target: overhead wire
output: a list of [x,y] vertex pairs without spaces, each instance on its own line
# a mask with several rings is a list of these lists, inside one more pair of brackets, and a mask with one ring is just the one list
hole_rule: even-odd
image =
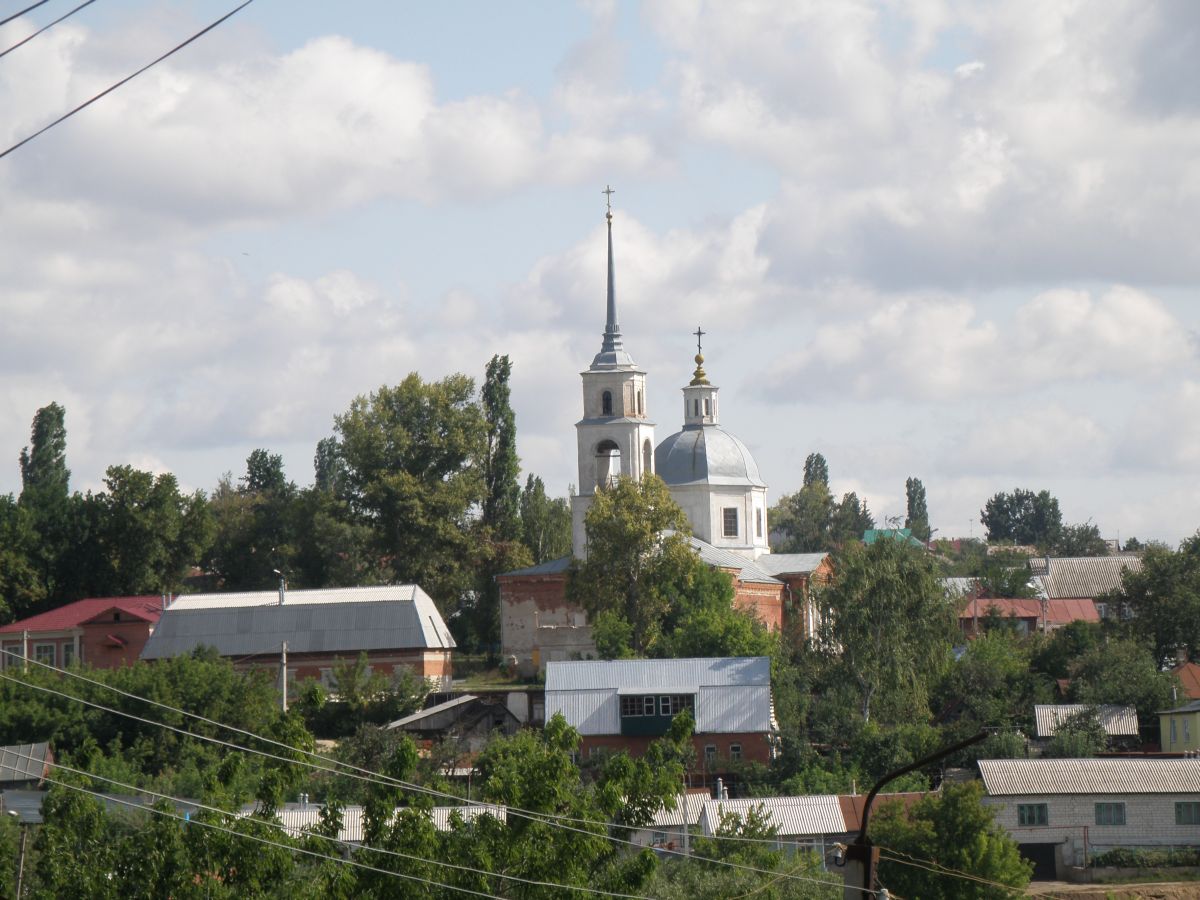
[[[332,842],[351,849],[358,847],[376,853],[408,860],[538,887],[550,887],[624,900],[654,900],[646,896],[607,891],[602,889],[529,879],[518,876],[498,873],[394,850],[349,841],[312,831],[301,831],[302,836],[309,836]],[[140,793],[159,799],[196,807],[203,810],[234,818],[243,818],[240,813],[132,785],[54,762],[50,764],[52,768],[90,779],[107,783],[124,790]],[[282,822],[255,819],[263,824],[290,834],[294,830]]]
[[0,21],[0,27],[28,13],[50,1],[48,0],[37,0],[39,1],[1,20]]
[[[1025,896],[1025,890],[1020,888],[940,864],[935,861],[919,858],[905,852],[875,844],[880,851],[880,860],[922,869],[948,877],[971,881],[1000,889],[1008,892],[1014,896]],[[884,854],[899,854],[907,859],[902,859]],[[1041,895],[1055,900],[1055,895],[1049,893]]]
[[245,0],[237,6],[201,30],[195,33],[174,47],[119,81],[82,103],[0,153],[0,160],[8,155],[125,84],[190,44],[205,34],[214,29],[254,1]]
[[0,52],[0,58],[22,46],[34,38],[56,25],[78,12],[96,0],[86,0],[84,2],[40,28],[30,34],[15,44]]
[[[231,730],[296,753],[339,765],[353,771],[343,771],[302,759],[288,758],[207,735],[200,734],[109,707],[68,693],[10,676],[0,670],[0,679],[71,700],[119,716],[232,749],[258,755],[280,762],[303,765],[315,770],[387,786],[398,787],[432,796],[447,798],[466,805],[487,807],[491,804],[465,799],[454,794],[418,785],[355,766],[233,726],[143,697],[69,671],[21,656],[10,650],[8,654],[64,675],[75,677],[133,699],[148,703],[219,727]],[[507,814],[570,831],[642,849],[636,842],[594,830],[600,826],[630,828],[626,825],[533,811],[506,805]],[[779,872],[666,848],[658,850],[661,855],[701,860],[718,866],[776,876]],[[786,873],[785,878],[837,887],[837,882]],[[576,827],[565,822],[577,822],[592,826],[588,828]]]

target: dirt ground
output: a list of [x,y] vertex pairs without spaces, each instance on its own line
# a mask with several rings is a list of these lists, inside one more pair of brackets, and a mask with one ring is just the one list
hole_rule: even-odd
[[1064,882],[1033,882],[1029,888],[1026,895],[1046,898],[1063,897],[1072,900],[1193,900],[1200,897],[1200,882],[1141,883],[1113,885],[1093,884],[1071,884]]

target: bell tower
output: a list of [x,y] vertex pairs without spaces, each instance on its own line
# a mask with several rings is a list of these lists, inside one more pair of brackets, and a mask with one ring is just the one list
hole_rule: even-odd
[[624,348],[617,315],[612,235],[611,188],[606,186],[607,210],[608,256],[606,324],[601,347],[588,369],[581,373],[583,393],[583,418],[576,423],[578,459],[578,489],[572,500],[573,552],[577,558],[586,558],[586,535],[584,519],[596,490],[613,484],[620,475],[638,479],[654,470],[654,423],[647,418],[645,375]]

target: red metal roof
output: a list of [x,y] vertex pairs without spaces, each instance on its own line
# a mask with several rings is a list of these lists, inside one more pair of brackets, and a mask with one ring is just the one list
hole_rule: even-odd
[[88,598],[45,612],[0,627],[0,633],[19,633],[26,630],[33,632],[59,631],[79,626],[113,610],[118,610],[122,613],[147,622],[156,623],[161,615],[162,599],[157,595],[98,598]]
[[1200,664],[1190,662],[1179,666],[1172,670],[1179,680],[1185,695],[1191,699],[1200,699]]
[[[994,608],[1001,618],[1036,619],[1040,622],[1043,614],[1043,601],[1036,599],[1012,598],[986,598],[971,600],[959,616],[960,620],[977,616],[982,619]],[[1089,599],[1056,599],[1045,600],[1045,614],[1048,627],[1052,628],[1075,621],[1099,622],[1099,617],[1094,602]]]

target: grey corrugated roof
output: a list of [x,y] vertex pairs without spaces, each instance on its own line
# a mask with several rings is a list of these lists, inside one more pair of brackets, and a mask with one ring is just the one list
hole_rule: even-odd
[[31,781],[40,782],[43,778],[50,753],[48,742],[0,746],[0,785],[26,782]]
[[816,570],[827,557],[828,553],[820,552],[818,553],[797,553],[779,554],[771,553],[762,555],[754,561],[757,567],[773,577],[782,574],[808,574]]
[[747,557],[733,551],[719,548],[693,536],[688,536],[689,541],[705,564],[715,567],[738,570],[740,579],[744,582],[757,583],[782,584],[779,580],[770,575]]
[[720,812],[735,813],[744,819],[753,810],[761,806],[769,824],[775,825],[778,837],[796,837],[842,834],[848,831],[837,795],[814,795],[812,796],[770,797],[728,800],[708,800],[703,805],[700,824],[706,836],[712,836],[720,825]]
[[[466,824],[483,815],[489,815],[504,823],[507,817],[507,807],[488,804],[473,804],[468,806],[435,806],[428,812],[437,831],[449,831],[452,812],[457,811]],[[300,837],[307,830],[311,830],[320,824],[322,804],[287,804],[276,812],[276,819],[292,837]],[[337,840],[349,843],[359,843],[363,841],[364,823],[363,806],[352,805],[342,808],[342,821]],[[244,817],[254,814],[255,806],[249,805],[242,808],[240,815]],[[397,815],[408,807],[402,807],[396,810]]]
[[[169,658],[187,654],[200,645],[213,646],[221,656],[241,657],[278,652],[282,642],[287,640],[289,652],[357,654],[362,651],[429,648],[450,649],[456,645],[431,598],[418,587],[408,586],[403,590],[366,589],[361,600],[334,599],[324,602],[311,597],[293,603],[293,597],[310,592],[288,592],[285,604],[279,606],[277,594],[259,591],[232,605],[220,606],[172,604],[164,613],[141,653],[143,659]],[[276,603],[261,603],[258,598],[274,595]]]
[[545,692],[560,691],[616,689],[640,687],[655,690],[664,685],[681,686],[714,686],[751,685],[770,686],[770,660],[766,657],[726,657],[722,658],[549,661],[546,667]]
[[[1096,707],[1101,725],[1109,736],[1135,736],[1139,733],[1136,710],[1132,706],[1101,705]],[[1093,708],[1085,704],[1071,704],[1049,705],[1037,704],[1035,708],[1036,737],[1052,737],[1065,720],[1085,710]]]
[[18,790],[14,789],[0,792],[0,810],[3,814],[14,813],[21,824],[43,824],[42,805],[45,795],[45,791],[35,790]]
[[665,805],[660,806],[648,828],[659,828],[680,827],[685,823],[693,826],[698,824],[704,804],[712,799],[710,793],[706,792],[688,793],[682,798],[676,796],[676,809],[667,811]]
[[1036,557],[1028,560],[1032,578],[1047,598],[1093,598],[1120,588],[1122,584],[1122,573],[1124,569],[1136,572],[1141,570],[1142,560],[1135,556],[1110,556],[1106,557]]
[[671,486],[697,483],[715,485],[728,485],[766,487],[753,456],[742,441],[717,424],[690,425],[663,440],[655,450],[655,473]]
[[419,721],[442,712],[471,702],[479,698],[474,695],[467,694],[456,698],[436,704],[389,723],[383,726],[388,729],[399,728]]
[[1200,700],[1196,700],[1177,708],[1160,711],[1160,714],[1163,714],[1200,712]]
[[501,573],[505,576],[528,575],[542,575],[557,574],[567,571],[573,558],[569,555],[557,559],[541,563],[533,566]]
[[1141,793],[1200,794],[1200,758],[1170,759],[1144,759],[1041,759],[979,760],[979,767],[987,793],[992,796],[1076,794],[1136,794]]
[[[347,603],[390,602],[410,602],[432,601],[419,586],[410,584],[356,587],[285,590],[285,606],[308,605],[325,605]],[[170,602],[169,609],[242,608],[279,605],[279,594],[277,589],[243,592],[221,592],[179,595]]]

